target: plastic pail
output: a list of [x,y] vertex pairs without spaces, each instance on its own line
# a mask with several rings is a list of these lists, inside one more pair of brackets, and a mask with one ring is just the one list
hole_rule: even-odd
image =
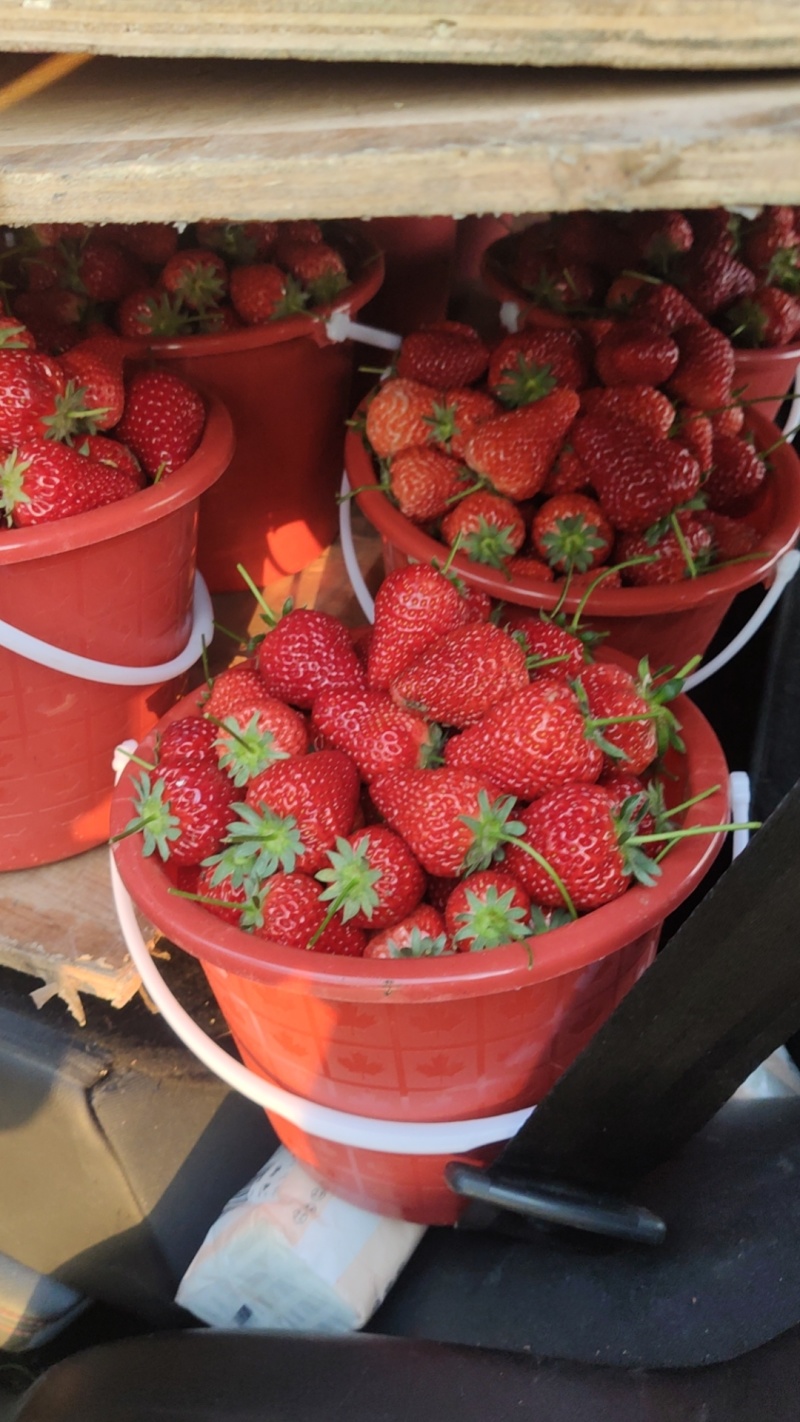
[[[197,522],[199,497],[218,480],[233,451],[233,432],[228,412],[212,399],[201,444],[185,466],[163,481],[119,502],[52,524],[5,531],[0,545],[0,870],[21,869],[70,857],[106,840],[112,786],[111,757],[121,738],[141,738],[181,693],[181,675],[200,657],[202,639],[210,640],[213,628],[207,593],[195,584]],[[81,658],[104,665],[82,665]]]

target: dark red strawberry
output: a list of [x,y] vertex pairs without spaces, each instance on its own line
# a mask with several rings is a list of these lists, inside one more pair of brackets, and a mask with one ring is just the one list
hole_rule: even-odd
[[767,206],[752,220],[744,224],[742,239],[742,254],[744,260],[758,276],[765,280],[770,280],[770,270],[777,255],[797,249],[798,243],[794,209],[788,206]]
[[694,307],[704,316],[710,317],[737,300],[753,291],[757,284],[757,279],[751,270],[730,253],[713,248],[694,247],[682,263],[679,281],[680,287]]
[[377,930],[394,924],[412,912],[421,901],[425,889],[426,877],[420,865],[404,840],[386,825],[371,825],[336,840],[336,848],[327,852],[328,865],[317,872],[316,879],[327,886],[321,896],[332,910],[341,913],[343,920],[364,929]]
[[61,280],[68,288],[86,296],[92,302],[119,302],[146,279],[146,275],[138,260],[129,252],[97,235],[92,234],[77,247],[64,247],[64,268]]
[[196,328],[193,314],[180,298],[153,287],[141,287],[130,294],[118,305],[114,319],[120,335],[126,338],[169,337],[193,333]]
[[676,431],[676,437],[679,443],[693,455],[703,473],[709,470],[712,461],[714,432],[711,419],[701,411],[693,410],[689,407],[683,407]]
[[355,761],[363,779],[368,783],[376,775],[392,770],[405,770],[422,768],[431,762],[438,749],[439,737],[437,728],[418,715],[401,709],[391,699],[387,692],[374,690],[362,691],[333,687],[319,693],[314,702],[312,713],[312,730],[318,742],[344,751]]
[[587,384],[590,377],[590,363],[585,342],[580,333],[574,329],[554,330],[528,328],[504,338],[492,353],[488,374],[488,387],[506,407],[513,408],[533,402],[548,394],[558,385],[578,390]]
[[690,223],[683,213],[675,210],[635,212],[629,215],[623,225],[626,240],[630,245],[630,265],[643,264],[649,268],[661,272],[666,271],[676,256],[689,251],[694,241],[694,234]]
[[489,352],[477,332],[470,326],[460,322],[443,321],[424,325],[404,338],[396,362],[397,376],[440,388],[467,386],[478,380],[486,371],[489,360]]
[[636,293],[633,305],[634,315],[671,334],[685,326],[705,325],[705,319],[687,297],[676,287],[668,283],[642,283]]
[[441,536],[450,547],[458,540],[459,550],[472,561],[500,568],[522,547],[526,537],[525,522],[516,504],[503,496],[486,490],[466,495],[454,505],[441,521]]
[[364,687],[364,671],[355,652],[349,632],[338,619],[320,610],[304,608],[294,608],[280,617],[267,633],[257,649],[256,660],[258,670],[268,694],[294,706],[309,709],[321,691],[336,686],[361,691]]
[[206,248],[177,250],[163,267],[159,279],[161,287],[173,296],[178,298],[192,311],[202,311],[218,303],[228,291],[228,269],[221,257]]
[[6,315],[0,315],[0,350],[36,350],[36,341],[34,335],[21,321],[12,316]]
[[521,883],[505,870],[490,868],[466,876],[452,892],[445,905],[445,924],[450,939],[460,952],[478,952],[526,939],[530,934],[531,899]]
[[671,336],[662,329],[643,320],[630,319],[619,323],[600,341],[595,353],[595,364],[598,376],[606,386],[657,386],[667,381],[678,365],[680,351]]
[[324,241],[314,242],[283,243],[281,247],[281,264],[301,286],[307,289],[314,305],[328,305],[348,284],[348,276],[345,263],[340,253]]
[[390,379],[383,383],[367,407],[365,431],[367,439],[378,458],[388,458],[411,446],[424,445],[434,439],[435,408],[442,398],[441,392],[434,388],[411,380]]
[[644,531],[678,505],[694,497],[700,486],[701,470],[689,451],[671,442],[651,435],[640,426],[617,422],[600,413],[576,424],[573,436],[576,451],[587,470],[604,511],[615,528],[626,531]]
[[749,296],[729,307],[724,313],[724,325],[737,345],[752,347],[778,347],[792,343],[800,331],[800,300],[794,295],[775,287],[765,286],[756,290]]
[[588,389],[582,393],[581,402],[582,411],[589,416],[600,409],[609,415],[644,426],[650,433],[666,437],[675,421],[675,407],[663,392],[647,385],[628,384]]
[[129,496],[132,491],[129,477],[110,465],[86,458],[70,447],[51,440],[30,439],[19,443],[0,466],[0,507],[10,525],[25,527],[68,518]]
[[399,922],[371,936],[368,940],[363,956],[367,958],[412,959],[442,955],[454,951],[447,938],[443,916],[437,909],[423,902],[412,913]]
[[297,283],[278,266],[268,261],[232,268],[230,275],[230,300],[238,315],[246,325],[260,325],[281,317],[301,312],[308,301],[308,296]]
[[200,221],[195,226],[194,232],[198,245],[217,251],[228,261],[245,264],[264,259],[271,254],[278,236],[279,227],[276,221],[230,222],[226,220]]
[[147,479],[136,458],[126,445],[115,439],[95,434],[84,434],[77,437],[75,447],[79,453],[96,462],[111,466],[128,479],[131,493],[136,492],[147,485]]
[[719,435],[714,438],[712,464],[702,489],[709,508],[718,513],[733,515],[746,511],[761,488],[767,475],[767,465],[749,442],[736,436]]
[[[258,814],[265,811],[285,821],[289,817],[295,821],[303,847],[294,867],[304,872],[313,873],[326,864],[326,851],[334,846],[337,838],[348,835],[353,827],[360,787],[357,767],[350,757],[338,750],[323,750],[306,755],[276,761],[250,782],[246,794],[246,805]],[[258,840],[258,827],[248,818],[238,840],[250,843]]]
[[[552,495],[584,491],[590,487],[591,482],[588,472],[571,446],[564,445],[546,476],[541,492],[547,495]],[[626,387],[616,387],[621,391]]]
[[174,254],[177,249],[179,237],[176,227],[168,223],[143,222],[127,224],[113,224],[103,230],[119,246],[131,253],[148,266],[162,268]]
[[711,539],[711,551],[714,562],[719,562],[746,557],[759,547],[759,536],[754,527],[743,518],[734,518],[708,510],[698,512],[698,518],[709,532]]
[[525,652],[513,636],[490,622],[472,624],[452,630],[426,646],[418,658],[407,665],[391,683],[390,694],[395,703],[407,710],[421,714],[426,719],[449,726],[464,727],[479,719],[490,707],[528,683]]
[[623,575],[626,583],[633,586],[645,586],[674,583],[693,576],[710,553],[711,537],[701,518],[691,513],[679,511],[673,514],[670,521],[665,523],[664,530],[650,536],[642,533],[622,533],[617,539],[615,558],[620,563],[635,559],[647,560],[625,569]]
[[217,758],[215,746],[217,731],[213,724],[200,715],[192,715],[179,718],[169,723],[160,736],[158,746],[159,769],[168,764],[192,765],[204,760],[216,766]]
[[127,386],[124,411],[116,427],[117,437],[131,449],[150,478],[169,476],[186,463],[200,442],[205,424],[205,405],[199,393],[182,378],[163,370],[146,370],[135,374]]

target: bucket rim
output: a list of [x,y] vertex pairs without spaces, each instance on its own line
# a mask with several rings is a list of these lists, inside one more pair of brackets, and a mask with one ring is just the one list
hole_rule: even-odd
[[[779,559],[794,546],[800,533],[800,461],[791,446],[785,444],[772,452],[773,468],[770,476],[773,504],[769,525],[760,536],[764,557],[702,573],[695,579],[672,584],[633,586],[604,590],[601,586],[592,593],[586,608],[588,618],[645,616],[687,611],[720,600],[770,578]],[[371,455],[357,430],[349,429],[345,441],[345,470],[360,510],[384,540],[418,562],[445,561],[450,557],[450,548],[407,519],[374,485],[376,478]],[[458,552],[450,565],[470,585],[501,601],[545,610],[554,606],[561,593],[557,584],[510,581],[498,570],[471,561]],[[773,442],[775,427],[764,415],[750,410],[745,422],[755,434],[757,447],[766,448]],[[564,598],[563,609],[574,613],[583,598],[583,589]],[[369,397],[364,398],[357,411],[362,414]]]
[[[549,934],[482,953],[393,962],[388,974],[385,960],[307,954],[251,936],[217,918],[201,906],[170,895],[168,878],[156,860],[142,856],[138,835],[119,840],[112,848],[118,871],[135,904],[165,937],[201,960],[242,977],[333,1000],[416,1003],[515,990],[586,967],[631,943],[661,923],[700,883],[722,847],[723,832],[680,840],[661,863],[662,873],[655,887],[633,886],[614,901]],[[718,825],[727,819],[729,774],[723,750],[709,722],[685,695],[673,702],[686,746],[685,793],[687,798],[715,785],[715,793],[687,811],[685,826]],[[114,791],[111,809],[111,835],[122,832],[131,815],[131,781],[137,766],[129,761]],[[178,702],[139,745],[137,755],[150,759],[158,731],[171,720],[197,709],[200,696],[196,691]],[[630,669],[633,659],[608,651],[606,656]]]
[[162,519],[197,498],[214,483],[230,462],[235,442],[233,423],[226,407],[215,395],[206,398],[207,417],[200,444],[186,463],[172,475],[121,500],[69,518],[29,527],[9,529],[0,536],[0,567],[59,555],[115,538]]

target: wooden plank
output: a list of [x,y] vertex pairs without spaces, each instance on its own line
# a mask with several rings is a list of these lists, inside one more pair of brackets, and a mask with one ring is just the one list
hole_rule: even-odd
[[[0,221],[177,219],[316,216],[323,217],[560,210],[583,207],[650,207],[800,201],[800,78],[793,76],[648,76],[443,66],[307,65],[295,62],[97,59],[54,87],[16,106],[5,116],[0,135]],[[0,58],[0,81],[19,68],[19,55]]]
[[625,68],[762,68],[800,65],[800,2],[761,0],[745,4],[738,0],[662,0],[658,5],[628,0],[564,0],[556,7],[548,0],[413,0],[303,0],[290,4],[285,0],[181,0],[166,6],[154,0],[0,0],[0,32],[7,50],[89,50],[112,55],[255,57],[440,62],[550,66],[598,65]]

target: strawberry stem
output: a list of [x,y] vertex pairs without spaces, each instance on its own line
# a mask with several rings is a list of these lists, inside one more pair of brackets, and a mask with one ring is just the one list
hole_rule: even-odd
[[694,826],[672,831],[633,836],[628,843],[639,844],[669,841],[670,845],[681,838],[721,832],[726,833],[741,830],[758,830],[763,822],[730,823],[722,825],[702,826]]
[[[600,571],[598,575],[589,585],[585,591],[572,618],[568,630],[576,632],[586,608],[589,599],[594,591],[604,579],[614,573],[619,572],[629,567],[656,561],[656,555],[639,555],[629,560],[611,566]],[[559,602],[559,608],[564,599],[563,595]]]
[[237,571],[240,575],[248,588],[255,598],[262,611],[265,620],[270,628],[274,628],[277,624],[278,620],[266,602],[261,591],[258,588],[252,578],[243,565],[240,563],[236,565]]
[[669,521],[674,533],[691,579],[697,578],[697,567],[682,530],[677,515],[673,512],[670,516]]
[[510,836],[508,841],[533,858],[548,875],[557,888],[571,919],[578,919],[578,913],[567,888],[558,872],[541,853],[523,839],[515,836]]

